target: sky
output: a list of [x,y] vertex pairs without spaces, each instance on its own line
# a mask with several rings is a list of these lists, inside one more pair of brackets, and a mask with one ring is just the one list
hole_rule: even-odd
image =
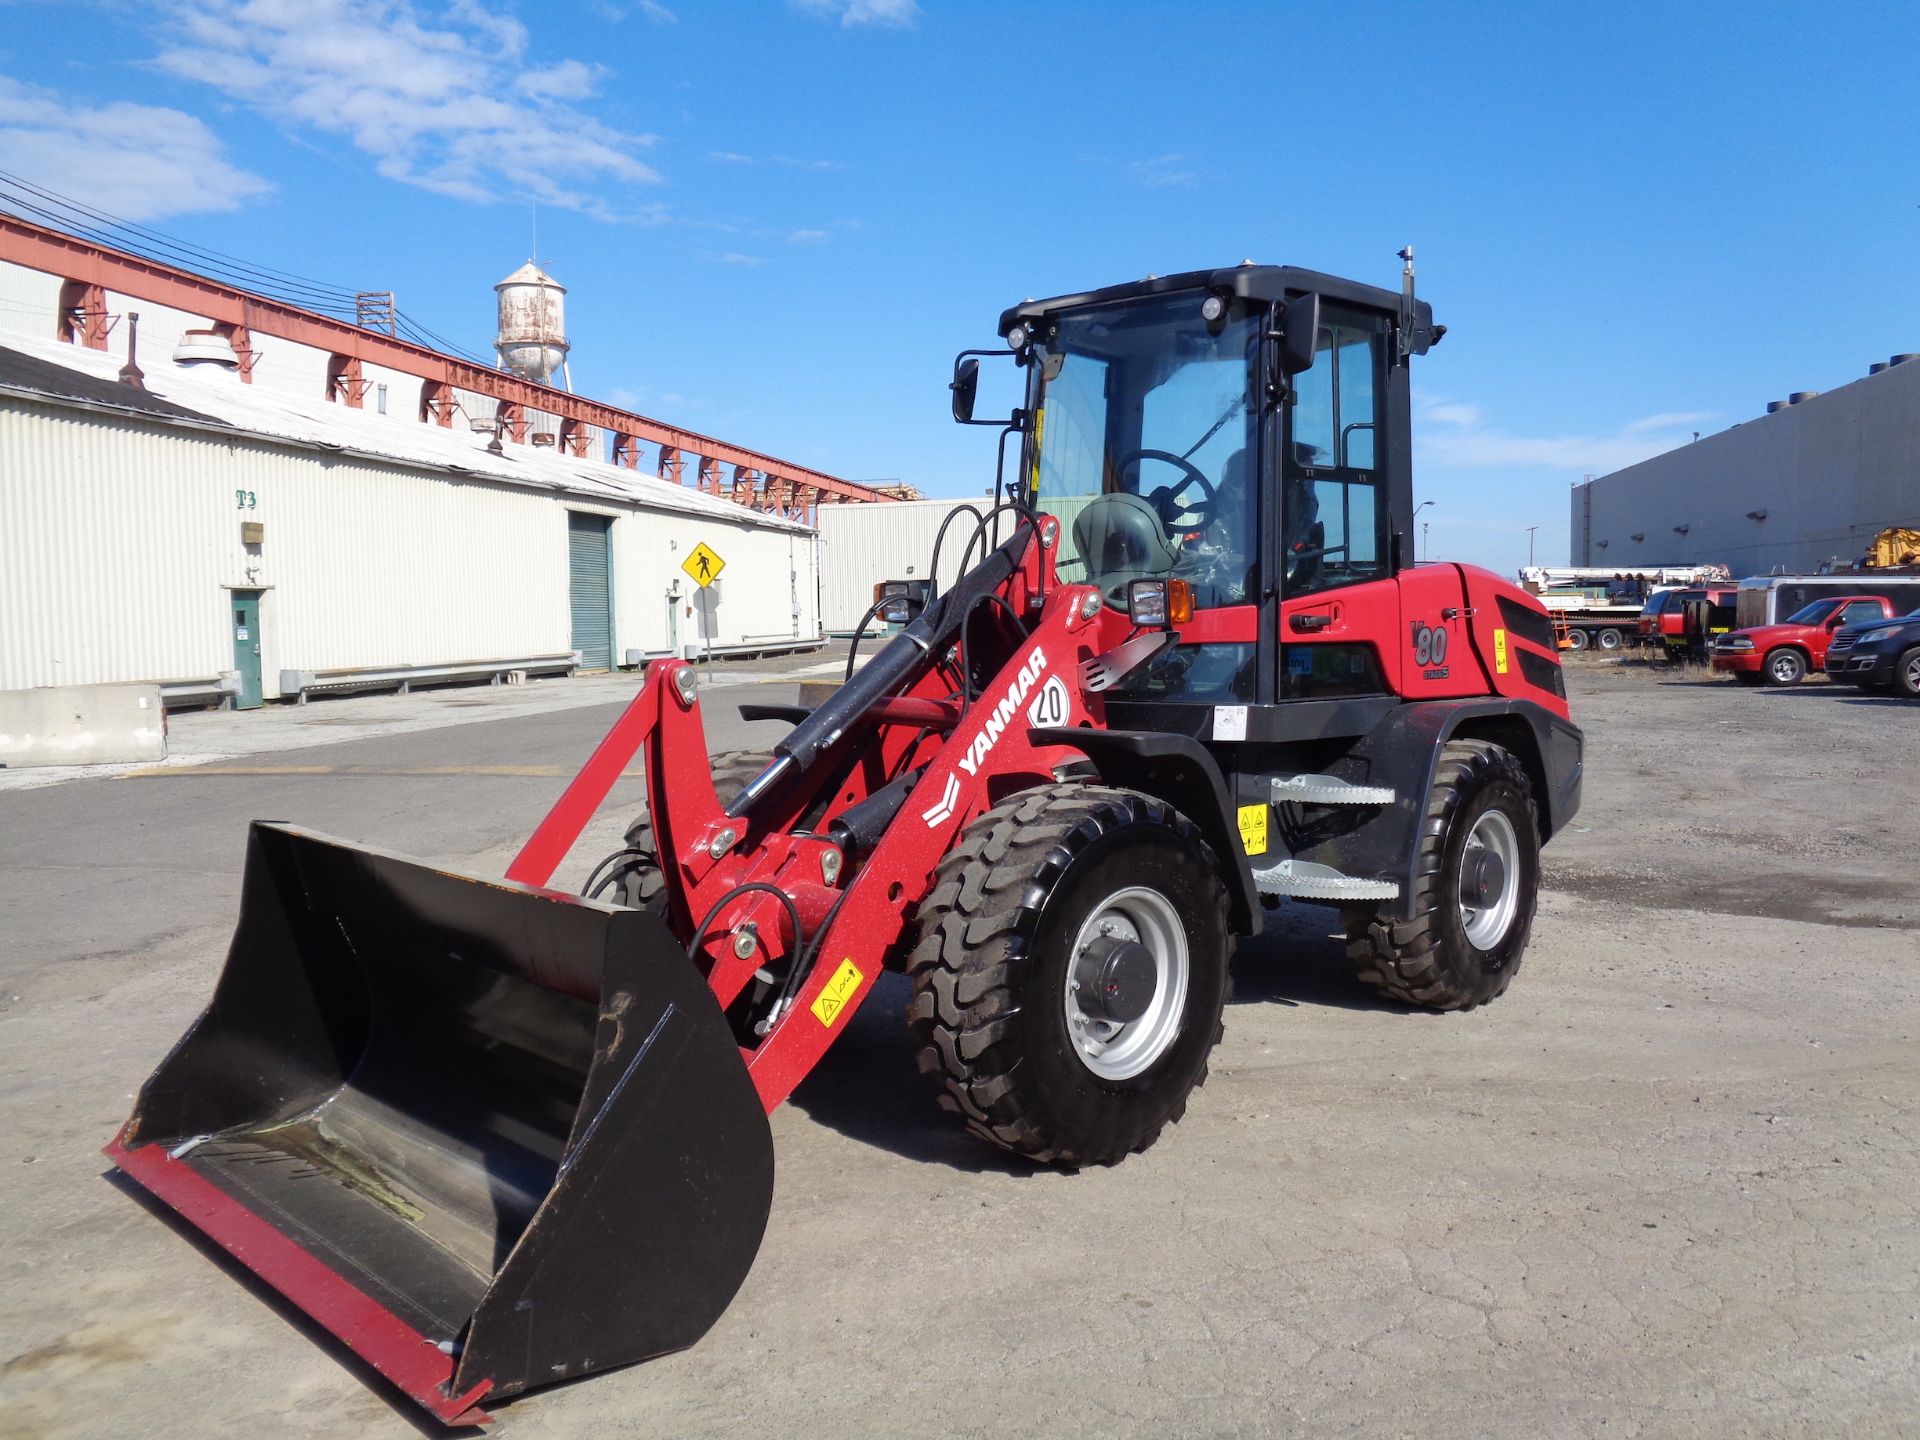
[[1429,556],[1513,569],[1566,560],[1571,485],[1760,414],[1768,400],[1844,384],[1892,353],[1920,349],[1920,179],[1911,78],[1920,55],[1920,8],[1909,4],[1149,4],[1115,0],[549,0],[169,0],[0,0],[0,168],[189,243],[349,290],[393,290],[404,312],[468,351],[491,354],[495,283],[532,254],[566,286],[575,388],[664,420],[851,479],[905,479],[936,495],[978,494],[992,482],[994,431],[953,426],[946,387],[955,351],[996,345],[997,314],[1014,301],[1253,258],[1397,286],[1399,246],[1416,246],[1421,292],[1450,333],[1414,370],[1416,483]]

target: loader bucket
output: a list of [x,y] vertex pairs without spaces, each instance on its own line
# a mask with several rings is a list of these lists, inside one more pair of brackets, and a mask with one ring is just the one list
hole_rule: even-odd
[[256,822],[250,833],[239,924],[212,1002],[147,1083],[109,1155],[125,1173],[165,1201],[446,1423],[481,1423],[480,1400],[677,1350],[696,1342],[726,1307],[751,1268],[770,1210],[773,1176],[771,1131],[732,1034],[703,979],[658,917],[505,882],[475,879],[284,825]]

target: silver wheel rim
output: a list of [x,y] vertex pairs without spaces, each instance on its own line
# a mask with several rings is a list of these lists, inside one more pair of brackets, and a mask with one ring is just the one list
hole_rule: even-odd
[[1799,677],[1799,661],[1790,653],[1775,656],[1771,663],[1773,678],[1780,683],[1790,683]]
[[1477,849],[1492,851],[1502,865],[1504,874],[1499,893],[1490,903],[1476,908],[1458,900],[1461,924],[1466,938],[1475,948],[1484,951],[1493,949],[1507,934],[1519,909],[1521,875],[1519,839],[1511,820],[1499,810],[1488,810],[1479,817],[1468,837],[1463,855],[1463,867]]
[[[1106,1080],[1127,1080],[1145,1071],[1166,1052],[1178,1036],[1189,979],[1189,953],[1185,928],[1172,904],[1156,890],[1133,886],[1113,893],[1094,907],[1074,939],[1069,958],[1063,999],[1068,1032],[1078,1058],[1094,1075]],[[1122,1025],[1086,1014],[1081,1008],[1074,971],[1081,956],[1102,937],[1133,941],[1149,951],[1155,966],[1155,990],[1150,1004],[1138,1018]]]
[[1603,650],[1614,650],[1621,647],[1621,639],[1618,631],[1606,630],[1601,632],[1598,638],[1598,647]]
[[1916,656],[1907,662],[1904,673],[1907,687],[1911,692],[1920,692],[1920,656]]

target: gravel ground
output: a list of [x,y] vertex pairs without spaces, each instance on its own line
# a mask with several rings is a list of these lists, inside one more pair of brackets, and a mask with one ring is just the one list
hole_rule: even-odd
[[[1920,850],[1920,708],[1813,684],[1792,692],[1748,691],[1690,672],[1578,660],[1569,685],[1590,745],[1585,810],[1553,847],[1527,967],[1506,998],[1470,1015],[1430,1016],[1374,1003],[1348,980],[1326,911],[1291,907],[1235,960],[1237,994],[1208,1087],[1156,1148],[1113,1169],[1063,1176],[1014,1165],[956,1130],[914,1080],[899,983],[888,982],[774,1123],[780,1171],[773,1221],[754,1273],[720,1325],[690,1352],[498,1406],[499,1432],[513,1437],[880,1436],[1850,1436],[1920,1435],[1920,1064],[1913,858]],[[130,1092],[199,1008],[223,950],[231,910],[169,927],[145,893],[105,886],[97,904],[134,906],[146,939],[109,957],[74,951],[71,984],[0,939],[0,983],[32,969],[44,979],[0,1009],[0,1198],[10,1238],[0,1257],[0,1437],[408,1436],[424,1428],[299,1318],[108,1179],[96,1150],[124,1116]],[[133,785],[184,787],[236,832],[246,812],[213,779],[101,781],[0,798],[0,830],[32,820],[26,802],[99,788],[103,815],[129,814]],[[424,803],[385,797],[395,813],[363,837],[496,869],[508,843],[474,821],[436,851],[404,828]],[[437,797],[453,820],[544,780],[383,779]],[[336,774],[275,781],[319,806],[364,781]],[[476,754],[488,724],[432,736],[439,759]]]

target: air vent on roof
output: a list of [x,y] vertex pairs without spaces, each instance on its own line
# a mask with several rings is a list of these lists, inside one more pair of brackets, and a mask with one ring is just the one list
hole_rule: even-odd
[[1920,359],[1920,354],[1909,352],[1892,355],[1889,360],[1889,366],[1897,366],[1912,360]]
[[1884,371],[1890,366],[1885,362],[1875,362],[1870,365],[1868,375],[1875,375]]
[[183,333],[173,353],[173,359],[178,364],[198,371],[237,373],[239,365],[239,359],[229,338],[215,329],[189,329]]
[[1767,403],[1766,412],[1769,414],[1775,413],[1788,407],[1791,402],[1786,400],[1778,400]]
[[1791,393],[1787,400],[1790,405],[1797,405],[1818,396],[1821,392],[1815,391],[1801,391]]

